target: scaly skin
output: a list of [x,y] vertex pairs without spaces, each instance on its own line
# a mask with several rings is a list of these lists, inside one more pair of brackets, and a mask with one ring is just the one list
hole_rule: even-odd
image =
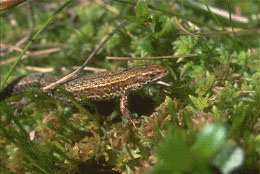
[[[155,82],[167,76],[169,72],[168,69],[156,64],[149,64],[151,65],[146,65],[135,67],[129,69],[117,71],[97,73],[97,74],[83,76],[70,81],[61,86],[72,95],[77,101],[81,101],[81,96],[84,96],[89,99],[94,100],[108,100],[113,98],[120,97],[120,106],[122,114],[128,119],[131,120],[131,114],[127,107],[127,96],[129,92],[137,90],[153,82]],[[47,73],[35,73],[16,79],[6,86],[0,93],[0,101],[6,98],[16,94],[21,93],[28,89],[34,89],[41,90],[41,88],[49,84],[58,80],[56,76],[51,75]]]

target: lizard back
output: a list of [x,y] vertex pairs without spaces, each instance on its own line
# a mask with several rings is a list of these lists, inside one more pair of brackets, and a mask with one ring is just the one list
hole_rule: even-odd
[[[85,75],[70,81],[62,85],[62,87],[74,96],[76,100],[80,101],[83,95],[87,98],[94,100],[107,100],[125,95],[129,92],[139,89],[143,87],[147,84],[160,80],[168,74],[168,69],[156,64],[151,64],[149,65],[145,65],[123,70],[110,72],[103,72],[95,74],[89,75]],[[20,77],[14,80],[5,87],[0,93],[0,100],[4,100],[6,98],[16,94],[21,93],[29,89],[34,89],[41,90],[41,88],[46,86],[53,82],[57,81],[59,78],[50,74],[46,73],[35,73]],[[56,94],[58,92],[56,89]]]
[[69,92],[78,100],[80,100],[80,96],[84,95],[87,98],[94,100],[104,100],[122,96],[129,92],[129,91],[133,91],[141,88],[145,86],[146,84],[154,82],[159,80],[166,76],[169,72],[167,68],[161,66],[156,64],[152,64],[148,65],[145,65],[123,70],[110,72],[104,72],[96,74],[89,76],[83,76],[77,79],[70,81],[62,86]]

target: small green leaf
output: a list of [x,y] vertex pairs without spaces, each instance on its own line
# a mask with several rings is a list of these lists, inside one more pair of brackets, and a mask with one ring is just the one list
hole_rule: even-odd
[[223,174],[229,174],[233,171],[241,166],[244,162],[245,155],[243,150],[239,147],[232,144],[228,144],[230,145],[226,145],[216,156],[213,161],[213,165],[217,167],[221,172]]
[[208,98],[207,96],[205,97],[199,97],[197,98],[191,95],[189,95],[189,97],[193,103],[197,110],[198,109],[202,111],[209,106],[208,102]]
[[157,37],[160,36],[162,36],[164,33],[166,28],[167,18],[166,16],[160,16],[158,20],[159,21],[156,21],[155,27],[154,31],[155,29],[154,33],[155,32]]
[[223,146],[226,141],[227,136],[227,132],[226,128],[223,124],[219,123],[208,123],[199,133],[197,139],[193,147],[194,152],[199,156],[203,159],[207,160]]
[[137,3],[136,9],[136,13],[138,17],[144,17],[148,15],[148,6],[146,2],[146,0],[139,0]]
[[129,15],[130,16],[126,16],[126,20],[132,23],[136,23],[141,24],[145,22],[145,19],[140,17],[140,18],[135,16]]

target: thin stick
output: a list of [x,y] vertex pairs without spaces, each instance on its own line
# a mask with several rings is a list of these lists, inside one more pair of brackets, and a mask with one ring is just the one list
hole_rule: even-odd
[[168,56],[164,56],[148,57],[138,57],[134,58],[130,57],[108,57],[107,55],[106,59],[113,60],[151,60],[166,59],[176,59],[180,58],[193,57],[197,56],[199,55],[195,53],[195,54],[184,55]]
[[44,91],[48,91],[46,90],[52,89],[61,84],[64,83],[69,80],[73,77],[77,75],[80,71],[82,71],[87,64],[97,53],[111,37],[120,29],[125,27],[125,26],[129,24],[126,22],[124,22],[105,37],[100,43],[93,51],[83,64],[83,65],[71,73],[57,81],[50,84],[43,88],[41,89]]
[[179,22],[176,16],[174,16],[173,19],[174,19],[176,24],[178,25],[180,29],[189,35],[195,36],[195,35],[184,28]]
[[27,40],[28,42],[29,37],[30,39],[31,33],[30,31],[28,34],[27,34],[20,40],[14,45],[18,47],[19,47],[25,43]]
[[[35,56],[46,55],[52,53],[61,51],[61,48],[53,48],[49,49],[42,50],[31,52],[28,51],[23,55],[22,60],[28,58],[28,56]],[[0,64],[0,65],[4,65],[10,63],[11,63],[17,60],[17,58],[15,57],[11,57],[13,58],[10,58],[6,60],[1,61]],[[21,51],[17,49],[15,49],[18,51]],[[15,48],[14,46],[13,48]]]
[[[39,72],[53,72],[55,68],[51,67],[43,68],[44,67],[30,66],[26,66],[25,68],[28,70]],[[84,67],[84,70],[87,71],[105,72],[106,70],[106,69],[91,67],[86,67],[88,66]],[[68,71],[72,69],[77,69],[79,66],[66,67],[64,66],[59,68],[60,69],[63,71]]]
[[249,19],[243,16],[237,15],[232,13],[232,14],[225,10],[211,6],[210,7],[209,5],[207,10],[207,7],[201,3],[197,2],[193,0],[188,0],[187,2],[202,10],[208,11],[209,8],[210,11],[216,15],[220,16],[224,18],[229,19],[230,14],[232,18],[232,20],[234,20],[236,22],[240,23],[247,24],[249,23]]
[[[225,31],[221,32],[213,32],[197,33],[192,33],[192,34],[197,36],[198,35],[205,35],[209,36],[218,35],[225,35],[232,34],[233,32],[233,31]],[[245,33],[248,34],[252,34],[260,32],[260,28],[255,28],[253,29],[243,30],[239,29],[234,31],[234,32],[235,33],[238,35],[241,35]],[[183,33],[184,35],[188,33]]]

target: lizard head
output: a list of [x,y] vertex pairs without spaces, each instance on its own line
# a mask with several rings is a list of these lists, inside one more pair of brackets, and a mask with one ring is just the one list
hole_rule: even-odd
[[138,71],[136,71],[136,75],[139,83],[143,85],[150,83],[155,82],[165,77],[169,74],[169,70],[166,68],[160,65],[156,64],[151,64],[149,65],[145,65],[138,67]]

